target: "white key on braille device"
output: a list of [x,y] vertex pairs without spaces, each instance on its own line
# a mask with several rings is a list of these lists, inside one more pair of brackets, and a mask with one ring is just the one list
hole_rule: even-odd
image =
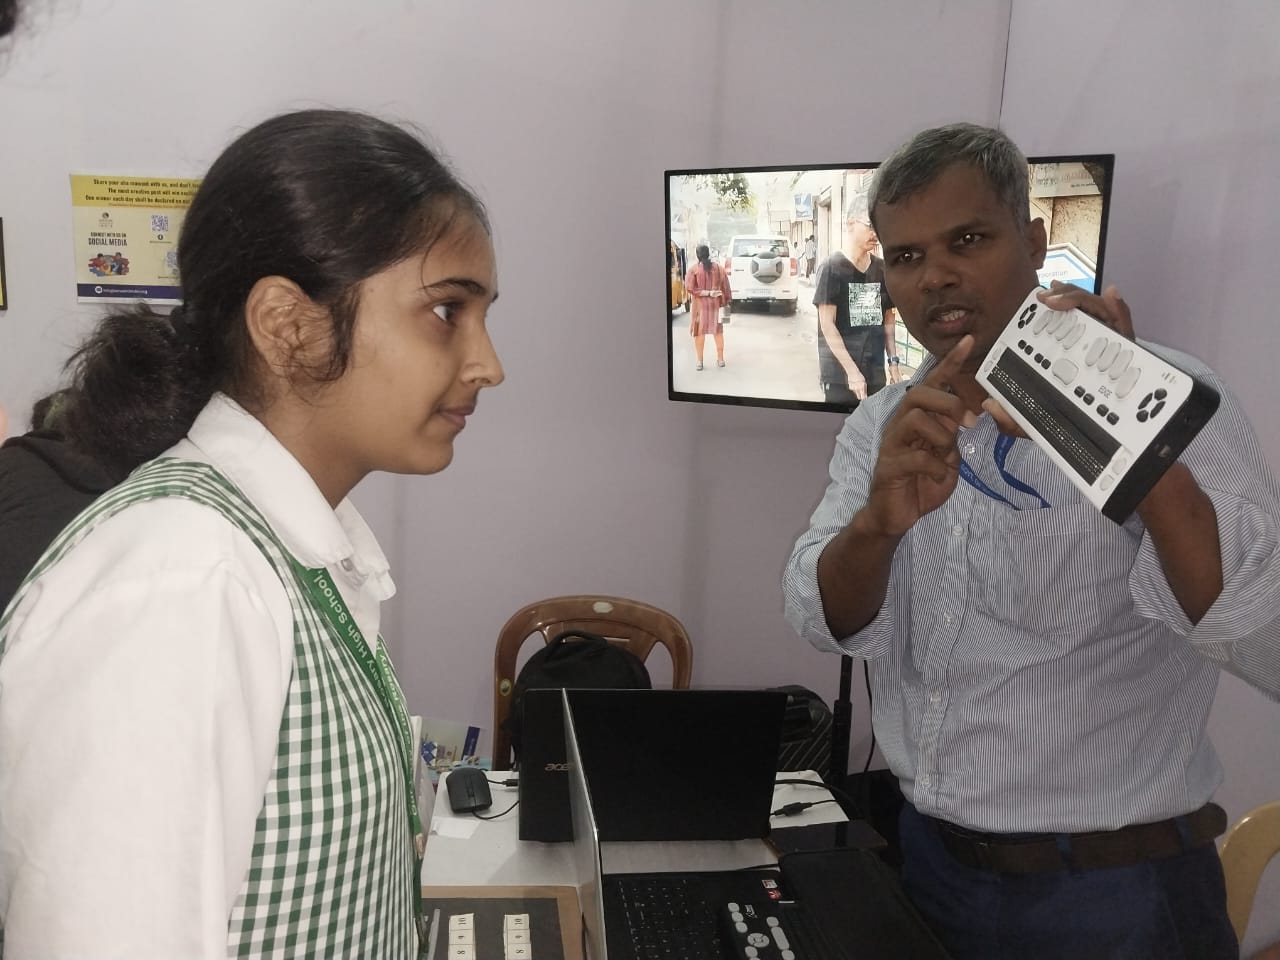
[[1220,398],[1215,390],[1080,310],[1053,311],[1038,300],[1039,287],[1028,295],[982,363],[976,379],[1102,513],[1115,522],[1122,524],[1215,412]]

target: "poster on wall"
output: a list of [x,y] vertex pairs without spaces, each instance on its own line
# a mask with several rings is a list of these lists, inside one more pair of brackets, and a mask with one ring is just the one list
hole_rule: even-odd
[[189,179],[73,174],[71,180],[76,267],[76,289],[78,302],[137,301],[175,305],[182,301],[177,268],[176,243],[183,216],[200,181]]
[[[0,311],[8,308],[6,277],[4,254],[3,231],[3,219],[0,219]],[[3,428],[0,428],[0,439],[3,439],[4,432]]]

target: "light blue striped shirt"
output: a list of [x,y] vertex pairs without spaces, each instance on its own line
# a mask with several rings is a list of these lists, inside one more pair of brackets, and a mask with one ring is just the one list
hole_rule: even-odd
[[1223,397],[1218,411],[1181,457],[1216,507],[1225,589],[1197,626],[1189,622],[1168,585],[1151,539],[1135,512],[1122,527],[1103,517],[1029,439],[1014,441],[1005,468],[1051,504],[1009,486],[996,467],[993,450],[1000,436],[989,414],[959,436],[962,455],[984,484],[1010,502],[1001,502],[961,479],[947,503],[920,520],[898,545],[884,604],[873,622],[849,638],[833,638],[825,621],[815,572],[820,553],[864,503],[884,428],[908,385],[887,386],[863,404],[844,422],[831,463],[831,483],[785,568],[786,617],[800,635],[822,650],[841,651],[872,661],[874,728],[882,750],[906,795],[923,812],[970,828],[995,832],[1100,830],[1187,813],[1210,799],[1223,775],[1206,730],[1220,666],[1276,696],[1280,688],[1280,493],[1250,426],[1220,379],[1202,363],[1168,348],[1144,345],[1217,388]]

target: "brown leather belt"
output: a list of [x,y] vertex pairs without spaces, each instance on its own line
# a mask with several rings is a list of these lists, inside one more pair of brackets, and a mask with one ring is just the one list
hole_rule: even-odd
[[1040,834],[1012,836],[971,831],[932,817],[945,847],[956,860],[969,867],[1010,874],[1027,874],[1067,870],[1087,870],[1118,867],[1179,855],[1208,843],[1225,831],[1228,817],[1220,806],[1210,802],[1192,813],[1156,822],[1132,825],[1117,830],[1068,834]]

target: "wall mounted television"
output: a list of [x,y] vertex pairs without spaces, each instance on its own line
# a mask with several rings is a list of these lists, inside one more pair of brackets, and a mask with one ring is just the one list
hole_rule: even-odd
[[[856,402],[830,402],[821,382],[820,333],[814,283],[824,260],[849,241],[846,213],[866,197],[877,163],[849,163],[669,170],[664,173],[667,234],[667,269],[664,285],[668,314],[668,397],[673,400],[849,413]],[[1029,157],[1029,213],[1045,221],[1049,252],[1039,278],[1044,285],[1054,278],[1100,292],[1114,164],[1113,153]],[[723,329],[726,364],[718,367],[713,335],[704,337],[702,369],[698,369],[691,327],[692,301],[685,283],[699,243],[707,243],[713,259],[726,270],[733,296],[730,321]],[[924,352],[900,321],[894,324],[893,355],[899,356],[902,377],[909,377],[923,360]]]

